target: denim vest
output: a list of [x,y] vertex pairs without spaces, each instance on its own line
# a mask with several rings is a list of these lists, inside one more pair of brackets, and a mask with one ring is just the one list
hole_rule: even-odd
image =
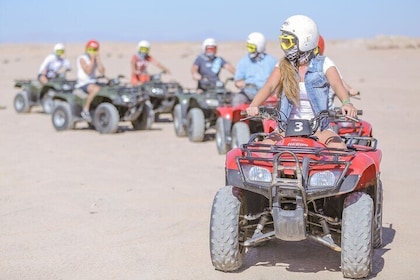
[[[314,111],[314,115],[316,115],[320,112],[328,109],[328,95],[330,86],[324,73],[323,72],[323,67],[325,56],[318,55],[311,60],[308,67],[307,71],[305,75],[304,81],[307,92],[308,97],[310,101]],[[293,103],[288,100],[286,96],[283,92],[279,101],[279,106],[282,120],[286,121],[289,117],[293,107]],[[329,123],[328,120],[324,119],[321,124],[321,130],[327,128]],[[299,74],[297,74],[297,78],[300,79]]]

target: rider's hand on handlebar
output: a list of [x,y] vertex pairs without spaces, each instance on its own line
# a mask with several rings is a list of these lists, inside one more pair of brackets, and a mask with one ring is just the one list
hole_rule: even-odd
[[249,107],[246,110],[246,114],[247,112],[248,116],[254,116],[258,115],[259,111],[259,108],[257,107]]
[[341,108],[342,114],[353,118],[357,117],[357,109],[350,103],[346,103],[348,104],[343,104]]
[[202,76],[198,73],[197,72],[192,75],[194,80],[197,80],[198,81],[202,79]]

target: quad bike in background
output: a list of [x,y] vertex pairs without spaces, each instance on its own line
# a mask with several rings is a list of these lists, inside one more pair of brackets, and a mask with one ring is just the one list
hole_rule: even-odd
[[233,78],[228,78],[224,83],[220,81],[213,84],[201,85],[204,88],[202,92],[194,91],[183,91],[182,93],[178,94],[176,104],[173,111],[173,122],[176,136],[181,137],[187,136],[191,142],[202,142],[208,129],[214,128],[217,118],[217,108],[231,103],[232,94],[226,87],[226,83],[229,81],[233,81]]
[[[330,114],[329,121],[332,128],[338,135],[343,136],[373,136],[372,125],[368,122],[364,120],[359,119],[349,118],[341,114],[341,108],[336,107],[332,110],[330,110]],[[346,138],[345,141],[355,141],[355,144],[365,145],[369,145],[369,138],[363,139]],[[362,115],[361,111],[358,111],[358,115]]]
[[156,119],[160,114],[167,113],[172,113],[176,102],[176,96],[183,91],[181,85],[177,82],[172,81],[170,82],[162,82],[162,73],[151,75],[150,81],[146,82],[140,86],[142,91],[148,94],[151,104],[152,104]]
[[22,90],[17,93],[14,99],[14,107],[17,113],[26,113],[30,111],[33,106],[37,106],[41,105],[44,113],[51,114],[53,110],[53,97],[56,93],[67,94],[71,93],[73,91],[76,81],[74,80],[67,80],[63,77],[59,77],[61,78],[50,79],[47,83],[43,85],[37,80],[16,80],[14,87]]
[[[230,103],[226,105],[217,108],[216,135],[216,141],[217,149],[219,154],[226,154],[227,151],[233,148],[239,147],[243,144],[248,142],[251,134],[259,132],[263,132],[263,122],[259,119],[250,119],[242,120],[241,112],[246,110],[249,104],[241,104],[233,107]],[[263,105],[275,107],[277,104],[278,100],[275,96],[271,96]],[[248,84],[244,91],[250,90],[257,91],[256,87]]]
[[[113,133],[117,132],[120,121],[130,121],[135,130],[143,130],[150,129],[154,121],[154,112],[148,96],[137,87],[121,85],[120,80],[124,76],[120,75],[114,79],[102,77],[99,79],[105,79],[105,82],[100,83],[101,87],[100,91],[95,96],[90,107],[90,114],[92,117],[92,122],[88,125],[101,133]],[[88,95],[80,89],[75,89],[73,94],[57,94],[53,97],[54,103],[54,110],[52,114],[52,124],[57,131],[61,131],[74,128],[77,122],[86,121],[80,116]]]
[[278,125],[278,129],[285,132],[285,136],[271,142],[264,141],[269,134],[263,133],[253,134],[247,144],[229,151],[226,156],[225,167],[226,185],[219,190],[214,197],[210,219],[210,253],[213,266],[217,269],[225,272],[239,270],[249,246],[270,245],[269,240],[274,238],[286,241],[298,241],[310,239],[341,253],[341,269],[344,277],[354,279],[368,277],[372,269],[373,249],[382,246],[382,186],[380,178],[380,165],[382,153],[377,147],[377,139],[365,136],[342,136],[343,138],[362,139],[369,138],[368,145],[352,144],[356,141],[348,141],[347,149],[330,148],[317,141],[313,134],[318,128],[320,123],[329,117],[328,111],[323,111],[311,120],[295,120],[281,121],[279,112],[273,108],[261,107],[258,118],[273,119]]

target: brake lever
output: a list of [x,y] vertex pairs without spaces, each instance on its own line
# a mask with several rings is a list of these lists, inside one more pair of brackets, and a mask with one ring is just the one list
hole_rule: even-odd
[[360,120],[356,118],[346,115],[345,114],[345,118],[352,120],[356,122],[360,122]]

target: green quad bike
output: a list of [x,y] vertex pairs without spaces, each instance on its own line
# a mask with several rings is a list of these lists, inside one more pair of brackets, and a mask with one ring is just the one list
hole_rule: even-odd
[[[88,125],[102,134],[108,134],[117,132],[120,121],[131,121],[134,130],[143,130],[150,129],[154,121],[154,114],[152,106],[147,95],[141,92],[140,88],[123,85],[120,84],[120,79],[124,76],[120,75],[114,79],[103,78],[107,81],[98,83],[103,87],[95,96],[90,107],[90,114],[92,117],[92,122]],[[53,97],[54,103],[54,110],[52,114],[52,123],[57,132],[74,128],[77,122],[86,121],[80,116],[87,97],[86,93],[80,89],[75,89],[72,94],[66,94],[58,93]]]
[[217,108],[224,105],[231,104],[232,98],[232,92],[227,90],[226,85],[228,81],[233,81],[233,78],[228,78],[224,83],[220,81],[212,84],[202,84],[203,91],[200,93],[196,91],[188,90],[184,91],[177,95],[176,105],[174,106],[173,113],[173,122],[176,136],[181,137],[187,136],[191,142],[200,142],[204,141],[205,135],[207,130],[214,128],[218,117]]
[[155,114],[155,118],[158,119],[159,115],[162,114],[168,113],[172,114],[174,107],[176,103],[176,97],[179,93],[183,91],[182,86],[177,82],[172,81],[170,82],[164,82],[161,80],[163,72],[157,74],[151,75],[151,79],[147,82],[140,86],[142,91],[148,95],[153,108]]
[[38,80],[15,80],[15,88],[21,89],[21,91],[17,93],[14,99],[14,107],[17,113],[28,113],[33,106],[37,106],[41,105],[44,113],[51,114],[54,108],[53,97],[56,93],[67,94],[71,93],[73,91],[76,80],[67,80],[63,77],[60,77],[49,80],[46,84],[42,85]]

